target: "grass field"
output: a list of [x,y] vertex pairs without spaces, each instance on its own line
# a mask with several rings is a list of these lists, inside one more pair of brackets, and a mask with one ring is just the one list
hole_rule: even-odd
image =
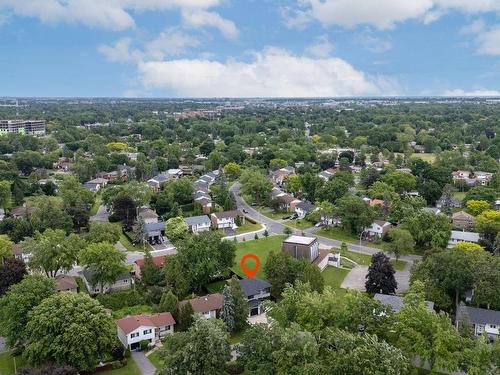
[[162,367],[163,363],[163,362],[160,358],[159,351],[157,350],[148,356],[148,358],[154,366],[158,369]]
[[300,230],[304,230],[313,226],[314,225],[310,222],[306,220],[300,219],[296,219],[298,220],[289,220],[284,223],[286,225]]
[[[238,275],[242,277],[246,277],[240,266],[240,262],[243,256],[248,253],[253,253],[259,258],[261,265],[256,275],[259,278],[265,278],[263,268],[267,260],[269,253],[273,251],[280,251],[282,240],[286,237],[282,236],[270,236],[267,238],[263,238],[255,240],[240,242],[237,245],[235,265],[232,269]],[[251,269],[255,266],[255,262],[250,258],[246,263],[247,268]]]
[[245,219],[245,223],[236,229],[236,233],[239,234],[241,234],[249,232],[257,231],[261,229],[262,229],[262,225],[258,223],[251,223],[250,221],[246,220]]
[[[345,231],[339,227],[334,227],[327,229],[321,229],[316,232],[317,235],[332,239],[349,243],[359,244],[359,238],[352,234]],[[384,248],[383,247],[382,243],[363,242],[362,244],[365,246],[380,249]]]

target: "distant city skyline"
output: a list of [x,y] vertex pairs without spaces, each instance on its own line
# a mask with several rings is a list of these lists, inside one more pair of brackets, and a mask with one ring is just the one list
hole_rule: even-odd
[[500,0],[299,0],[108,0],[0,0],[0,96],[91,97],[336,97],[391,96],[500,96]]

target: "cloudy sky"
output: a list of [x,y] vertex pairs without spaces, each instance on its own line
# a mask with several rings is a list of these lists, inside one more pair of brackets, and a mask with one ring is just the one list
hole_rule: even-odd
[[0,96],[72,96],[237,97],[288,97],[392,95],[500,95],[500,0],[0,0]]

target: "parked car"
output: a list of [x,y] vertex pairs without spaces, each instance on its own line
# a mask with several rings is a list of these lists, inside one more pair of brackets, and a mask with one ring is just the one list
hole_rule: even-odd
[[289,218],[292,220],[294,220],[298,218],[298,214],[294,213],[296,214],[294,214]]
[[315,227],[322,227],[324,224],[320,222],[319,222],[315,224]]
[[243,213],[248,214],[248,210],[244,209],[242,211]]
[[291,218],[291,216],[290,215],[286,215],[282,217],[282,220],[287,220]]

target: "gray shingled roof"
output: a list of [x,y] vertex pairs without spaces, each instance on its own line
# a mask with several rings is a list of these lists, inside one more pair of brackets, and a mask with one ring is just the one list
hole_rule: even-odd
[[[391,306],[392,310],[395,312],[399,312],[402,308],[404,304],[404,300],[403,297],[398,296],[394,295],[389,295],[376,293],[374,296],[374,299],[382,303],[382,304]],[[425,301],[429,310],[433,310],[434,304],[434,302],[429,301]]]
[[489,324],[500,325],[500,311],[493,310],[467,306],[462,303],[459,306],[457,310],[457,320],[463,320],[468,316],[469,321],[474,324]]
[[257,278],[253,278],[251,279],[243,279],[239,280],[240,285],[242,289],[242,290],[246,297],[254,295],[265,289],[269,288],[272,286],[267,281]]
[[211,223],[211,222],[210,218],[206,215],[202,215],[198,216],[188,217],[184,218],[185,222],[190,226],[194,226],[205,223]]

